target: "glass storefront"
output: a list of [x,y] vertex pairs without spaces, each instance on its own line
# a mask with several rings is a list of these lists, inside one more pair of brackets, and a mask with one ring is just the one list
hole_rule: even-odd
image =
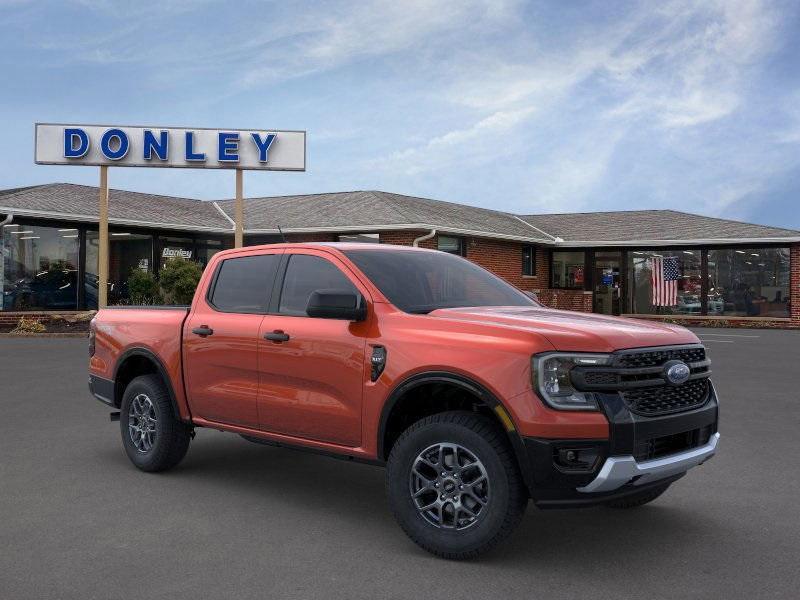
[[[109,305],[127,304],[129,300],[128,280],[134,269],[153,273],[153,235],[123,231],[110,231],[109,236],[109,255],[108,300]],[[85,301],[87,308],[93,309],[97,308],[98,292],[98,231],[88,230],[85,235],[86,243],[84,266],[84,287]]]
[[708,250],[708,315],[785,318],[790,316],[789,298],[790,292],[790,253],[788,248],[725,248]]
[[584,289],[585,281],[585,252],[581,251],[555,251],[552,253],[551,272],[551,284],[553,288],[562,289]]
[[655,314],[698,315],[702,314],[702,251],[698,249],[674,250],[636,250],[629,254],[631,297],[631,306],[629,312],[637,314]]
[[0,259],[2,310],[76,310],[78,305],[78,269],[80,244],[78,230],[66,227],[62,228],[36,225],[9,224],[2,227],[2,255]]

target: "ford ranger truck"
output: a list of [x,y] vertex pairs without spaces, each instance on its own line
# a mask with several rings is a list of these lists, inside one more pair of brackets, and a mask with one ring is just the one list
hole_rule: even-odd
[[501,542],[520,522],[529,499],[540,509],[601,505],[628,509],[652,502],[689,471],[714,455],[718,442],[718,402],[705,349],[691,331],[675,325],[549,309],[501,279],[465,259],[434,250],[377,244],[273,244],[218,252],[207,265],[190,307],[119,307],[100,310],[91,325],[89,387],[95,397],[115,409],[125,452],[137,468],[149,472],[170,469],[182,460],[198,426],[236,433],[252,442],[307,449],[386,466],[386,491],[389,505],[403,531],[419,546],[443,558],[473,558]]

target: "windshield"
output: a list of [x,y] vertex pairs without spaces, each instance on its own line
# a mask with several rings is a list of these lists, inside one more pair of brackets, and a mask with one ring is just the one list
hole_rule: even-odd
[[423,314],[441,308],[496,306],[539,306],[536,302],[517,289],[496,276],[465,259],[442,252],[388,251],[376,250],[348,250],[343,252],[373,282],[392,304],[405,312]]

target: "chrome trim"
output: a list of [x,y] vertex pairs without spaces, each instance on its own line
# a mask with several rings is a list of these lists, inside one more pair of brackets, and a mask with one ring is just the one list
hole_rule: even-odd
[[607,458],[595,479],[585,486],[577,488],[578,492],[588,493],[609,492],[617,489],[630,482],[632,478],[637,478],[633,485],[639,485],[682,473],[693,467],[698,466],[708,460],[715,454],[720,435],[716,432],[705,445],[687,451],[656,459],[645,461],[640,463],[632,456],[615,456]]

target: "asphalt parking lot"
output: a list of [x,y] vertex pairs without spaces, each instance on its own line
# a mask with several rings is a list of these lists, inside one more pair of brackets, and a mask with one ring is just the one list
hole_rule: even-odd
[[109,422],[108,409],[89,397],[86,384],[86,342],[78,339],[0,339],[0,598],[19,600],[29,598],[329,598],[594,598],[796,598],[800,584],[800,469],[797,462],[800,436],[800,399],[795,382],[800,354],[800,331],[699,329],[698,334],[707,342],[722,403],[721,438],[719,456],[691,473],[651,506],[632,511],[603,510],[541,511],[531,508],[513,538],[493,554],[474,562],[459,563],[437,560],[417,548],[396,526],[385,504],[382,469],[298,452],[255,445],[229,434],[200,429],[184,462],[172,472],[156,475],[141,473],[129,463],[120,445],[118,424]]

